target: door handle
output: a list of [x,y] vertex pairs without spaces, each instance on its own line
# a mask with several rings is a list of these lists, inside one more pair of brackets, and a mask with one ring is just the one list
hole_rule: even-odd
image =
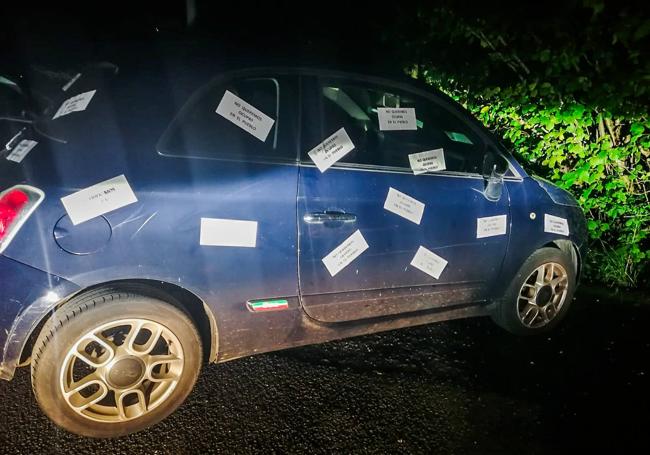
[[314,212],[306,213],[303,218],[304,222],[311,224],[320,224],[336,222],[349,223],[356,221],[356,215],[339,211],[324,211],[320,212]]

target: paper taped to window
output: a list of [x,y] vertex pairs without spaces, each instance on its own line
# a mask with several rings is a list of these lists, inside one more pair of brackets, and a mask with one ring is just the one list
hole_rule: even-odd
[[263,142],[266,140],[275,120],[273,119],[231,92],[226,90],[215,112]]
[[64,101],[54,115],[53,120],[71,113],[85,110],[96,92],[96,89],[91,91],[85,92],[72,97]]
[[445,170],[446,166],[443,148],[431,150],[418,153],[408,154],[410,165],[415,175],[423,174],[427,172],[440,171]]
[[322,173],[342,158],[349,152],[354,149],[354,145],[344,128],[341,128],[322,142],[308,153],[310,157],[320,171]]
[[397,130],[417,130],[415,108],[393,108],[379,107],[377,110],[380,130],[384,131]]
[[28,140],[21,140],[6,158],[7,160],[12,161],[17,163],[21,163],[22,161],[33,148],[37,145],[38,141]]

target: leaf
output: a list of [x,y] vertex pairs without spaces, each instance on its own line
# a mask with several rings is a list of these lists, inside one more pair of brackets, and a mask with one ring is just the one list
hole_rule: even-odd
[[644,131],[644,129],[645,129],[643,124],[636,122],[638,123],[633,123],[630,127],[630,133],[635,136],[641,135]]
[[645,20],[641,25],[635,32],[633,38],[635,40],[640,40],[650,34],[650,20]]

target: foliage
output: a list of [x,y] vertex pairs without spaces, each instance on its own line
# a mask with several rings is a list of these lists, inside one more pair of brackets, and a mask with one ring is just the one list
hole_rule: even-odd
[[575,194],[587,216],[592,249],[587,269],[590,278],[620,285],[637,285],[650,257],[650,118],[647,107],[650,88],[650,61],[644,53],[650,36],[650,21],[625,6],[613,11],[598,1],[579,2],[563,2],[563,18],[539,17],[540,11],[515,10],[507,14],[482,11],[469,18],[459,5],[420,8],[408,23],[400,23],[404,62],[410,75],[434,85],[461,103],[501,137],[511,150],[525,161],[541,165],[543,176]]

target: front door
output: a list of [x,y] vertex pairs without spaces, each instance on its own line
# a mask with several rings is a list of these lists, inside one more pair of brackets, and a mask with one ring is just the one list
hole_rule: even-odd
[[[305,80],[303,119],[303,153],[298,186],[298,209],[300,290],[305,311],[313,318],[326,322],[337,322],[391,315],[477,301],[485,298],[487,286],[499,271],[508,241],[508,197],[505,191],[496,202],[484,196],[484,180],[481,173],[487,145],[480,132],[469,126],[453,108],[425,94],[372,81],[338,78]],[[437,170],[415,174],[410,162],[424,155],[408,158],[413,154],[437,150],[425,155]],[[392,126],[386,122],[386,112],[402,124]],[[352,150],[334,163],[337,154],[353,146]],[[334,158],[316,148],[321,142]]]

